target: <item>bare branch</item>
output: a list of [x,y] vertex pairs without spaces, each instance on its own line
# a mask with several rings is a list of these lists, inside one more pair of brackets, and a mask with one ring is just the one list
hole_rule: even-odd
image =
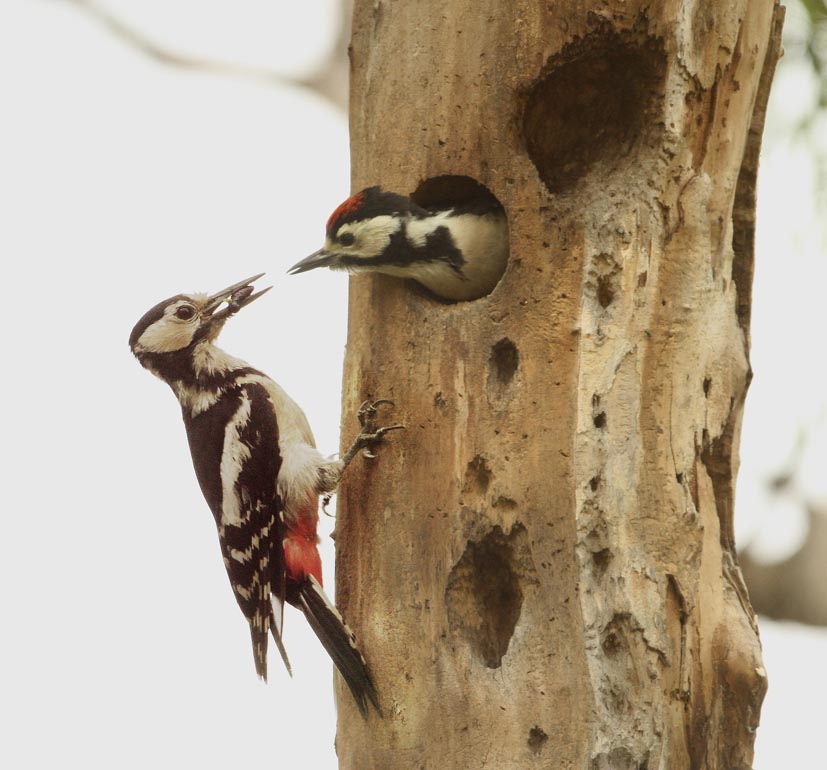
[[[318,74],[300,79],[286,77],[272,70],[249,66],[235,62],[216,60],[192,56],[171,50],[161,45],[127,23],[93,0],[64,0],[92,18],[121,40],[150,58],[163,65],[256,82],[268,86],[293,86],[308,89],[334,103],[337,107],[346,108],[347,94],[338,94],[320,86],[325,80]],[[334,62],[335,53],[326,64],[325,69],[330,68]]]

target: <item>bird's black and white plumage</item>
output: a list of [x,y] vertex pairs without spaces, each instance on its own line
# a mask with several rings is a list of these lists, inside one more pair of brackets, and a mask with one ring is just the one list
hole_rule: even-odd
[[505,212],[493,196],[483,196],[465,204],[448,207],[424,208],[405,196],[370,187],[350,197],[335,210],[327,222],[325,244],[321,249],[290,268],[288,272],[297,273],[321,267],[354,273],[377,272],[415,280],[440,297],[453,301],[476,299],[490,292],[503,275],[508,257],[509,232]]
[[289,670],[289,665],[282,641],[282,616],[285,600],[301,610],[340,671],[364,715],[369,701],[379,708],[376,691],[354,636],[322,589],[321,563],[317,548],[318,497],[334,489],[354,450],[342,460],[328,461],[318,452],[307,419],[297,404],[269,377],[216,347],[213,342],[229,317],[265,292],[253,293],[252,283],[259,275],[212,295],[176,295],[154,306],[138,322],[130,335],[129,346],[142,365],[170,385],[179,401],[198,482],[216,522],[222,555],[236,600],[249,624],[257,673],[266,680],[268,635],[272,635]]

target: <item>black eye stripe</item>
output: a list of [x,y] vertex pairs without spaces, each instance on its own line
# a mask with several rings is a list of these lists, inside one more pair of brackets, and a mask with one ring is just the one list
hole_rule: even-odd
[[355,238],[354,234],[350,232],[342,233],[338,238],[339,243],[345,246],[351,245],[355,242]]

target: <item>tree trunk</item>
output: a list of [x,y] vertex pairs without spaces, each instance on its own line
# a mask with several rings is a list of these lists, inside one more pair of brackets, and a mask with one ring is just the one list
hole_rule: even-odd
[[466,176],[483,184],[503,203],[510,221],[510,265],[493,293],[476,301],[446,304],[393,277],[352,278],[344,381],[344,440],[353,438],[356,406],[368,396],[393,398],[407,431],[393,435],[374,462],[358,464],[341,489],[337,530],[337,601],[359,637],[376,679],[385,715],[364,721],[339,686],[338,754],[343,770],[567,768],[614,769],[748,768],[766,682],[755,620],[742,581],[733,545],[733,493],[743,401],[749,379],[748,336],[755,170],[766,101],[779,46],[782,9],[772,0],[703,3],[606,0],[600,3],[456,0],[451,3],[356,0],[352,44],[351,136],[354,190],[376,183],[397,192],[447,198],[472,195]]

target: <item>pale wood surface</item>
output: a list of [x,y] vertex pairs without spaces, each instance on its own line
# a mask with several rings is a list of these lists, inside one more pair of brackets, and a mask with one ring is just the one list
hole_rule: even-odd
[[[407,432],[394,434],[373,463],[360,463],[342,485],[337,526],[338,600],[375,673],[385,716],[364,722],[339,686],[338,754],[344,770],[583,768],[642,769],[748,768],[766,682],[755,624],[732,544],[733,487],[743,402],[749,378],[748,331],[755,171],[765,104],[778,51],[782,10],[771,0],[706,3],[608,0],[599,4],[455,0],[451,3],[356,0],[353,32],[351,122],[354,190],[376,183],[409,194],[425,179],[444,174],[469,175],[486,185],[507,208],[511,230],[511,263],[492,295],[470,303],[441,304],[401,281],[382,276],[352,278],[344,388],[343,445],[355,431],[354,410],[366,396],[393,398]],[[732,207],[743,162],[752,178],[741,177],[735,228]]]

